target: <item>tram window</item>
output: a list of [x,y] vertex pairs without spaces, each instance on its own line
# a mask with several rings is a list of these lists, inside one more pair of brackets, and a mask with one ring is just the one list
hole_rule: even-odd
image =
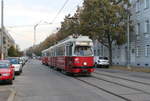
[[60,56],[64,56],[65,54],[65,47],[63,46],[61,46],[57,48],[57,55]]
[[93,54],[91,47],[87,46],[76,46],[75,49],[75,55],[78,56],[92,56]]
[[47,51],[46,56],[49,56],[49,52],[48,53]]
[[66,46],[66,55],[68,56],[72,56],[72,46]]

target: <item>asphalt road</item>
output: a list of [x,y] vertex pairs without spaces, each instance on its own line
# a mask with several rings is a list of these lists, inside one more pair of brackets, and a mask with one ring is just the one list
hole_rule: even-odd
[[40,61],[36,60],[29,60],[23,69],[23,73],[19,76],[17,76],[13,86],[8,85],[7,87],[9,87],[14,88],[17,92],[15,99],[15,101],[150,101],[150,79],[147,78],[150,76],[149,74],[142,73],[128,72],[115,70],[105,69],[97,69],[96,73],[93,73],[91,77],[79,77],[75,78],[67,76],[55,70],[51,69],[47,66],[42,65]]
[[35,60],[30,60],[25,66],[23,70],[23,74],[22,74],[19,76],[17,78],[14,83],[14,86],[17,92],[17,94],[15,100],[16,101],[109,101],[109,100],[98,93],[93,89],[93,90],[87,86],[83,83],[71,77],[66,76],[62,74],[59,72],[53,70],[46,66],[41,65],[41,64],[39,61]]

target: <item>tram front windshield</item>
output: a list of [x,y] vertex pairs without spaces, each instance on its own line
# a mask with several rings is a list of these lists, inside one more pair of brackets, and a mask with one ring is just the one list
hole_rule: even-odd
[[93,56],[93,52],[92,51],[91,46],[76,46],[75,49],[75,56]]

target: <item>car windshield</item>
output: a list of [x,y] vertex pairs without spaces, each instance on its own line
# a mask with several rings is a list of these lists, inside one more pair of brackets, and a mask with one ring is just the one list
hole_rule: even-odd
[[75,49],[75,55],[78,56],[93,56],[93,54],[92,50],[90,46],[76,46]]
[[0,68],[8,68],[9,66],[9,64],[7,63],[0,63]]
[[19,64],[19,63],[18,59],[8,59],[11,63],[12,64]]
[[99,59],[109,60],[108,59],[107,57],[99,57]]

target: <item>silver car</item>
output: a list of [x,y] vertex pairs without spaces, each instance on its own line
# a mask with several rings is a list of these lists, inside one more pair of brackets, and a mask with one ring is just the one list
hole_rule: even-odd
[[15,74],[20,75],[22,72],[22,64],[20,62],[18,57],[11,57],[6,59],[9,60],[12,65],[13,67],[14,65]]

